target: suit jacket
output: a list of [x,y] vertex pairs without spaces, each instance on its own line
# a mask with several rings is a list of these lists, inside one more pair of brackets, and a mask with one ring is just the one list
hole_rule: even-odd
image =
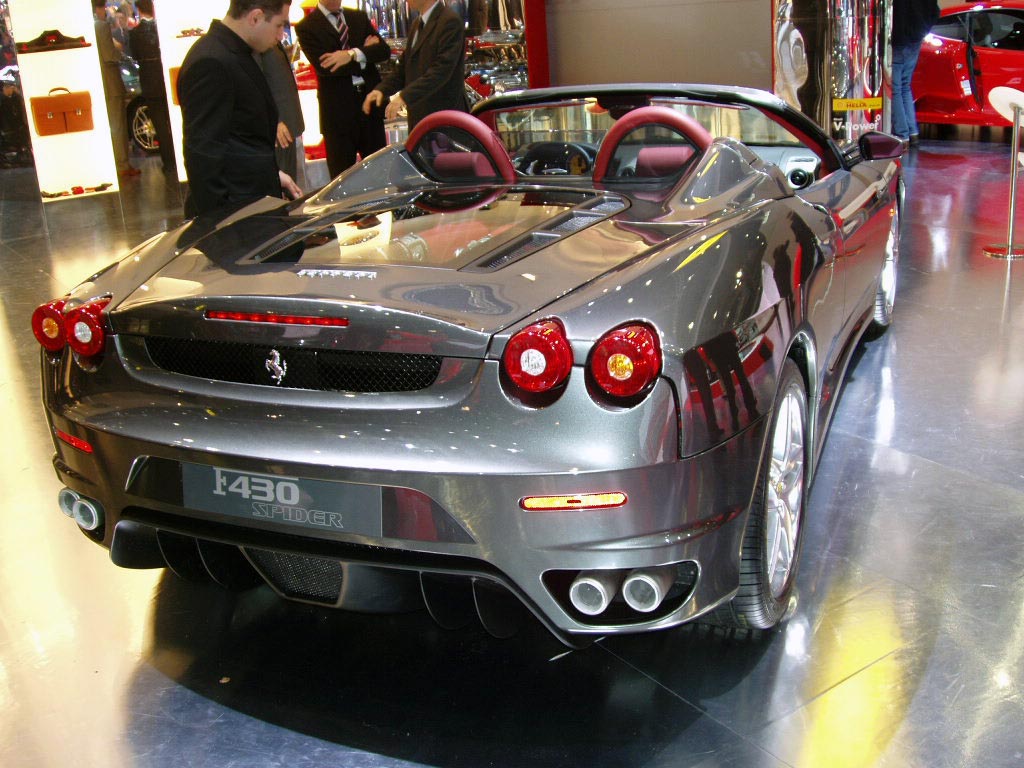
[[154,20],[147,18],[142,18],[136,26],[128,32],[134,57],[139,63],[139,85],[143,96],[150,99],[166,99],[166,93],[163,74],[160,46],[156,24]]
[[97,42],[97,47],[101,64],[102,79],[108,105],[118,105],[122,112],[125,99],[126,91],[120,72],[120,62],[121,56],[114,45],[111,28],[108,22],[104,20],[94,20],[94,26]]
[[[279,121],[284,123],[296,141],[300,139],[305,127],[296,81],[289,56],[284,46],[280,42],[260,55],[260,63],[274,99],[278,111]],[[297,145],[293,143],[286,148],[275,146],[275,155],[278,167],[298,182],[299,178],[299,151]]]
[[465,94],[465,31],[463,19],[439,1],[424,28],[420,31],[414,45],[408,44],[395,69],[382,82],[380,89],[387,96],[400,91],[407,106],[408,120],[410,130],[425,116],[437,111],[451,109],[466,111],[468,106]]
[[[357,97],[352,80],[353,76],[363,77],[367,92],[375,88],[381,79],[376,64],[387,61],[390,56],[390,48],[373,25],[364,11],[342,8],[348,28],[348,42],[344,50],[359,48],[367,58],[365,69],[355,61],[332,72],[320,66],[319,60],[323,54],[343,49],[340,43],[339,35],[332,23],[316,6],[314,9],[295,25],[295,30],[302,49],[316,72],[318,80],[318,95],[321,130],[325,134],[332,131],[355,132],[354,122],[361,107],[362,97]],[[364,47],[363,42],[371,35],[380,37],[380,43]],[[358,105],[353,112],[353,104]]]
[[189,196],[185,204],[185,215],[192,216],[228,207],[237,207],[265,196],[281,197],[281,190],[274,150],[278,114],[268,84],[248,45],[220,21],[214,20],[208,32],[196,41],[185,57],[178,77],[178,97],[182,109],[184,137],[183,154],[189,181]]
[[918,46],[931,29],[938,21],[940,16],[940,10],[936,0],[894,0],[892,16],[892,32],[891,37],[893,46]]
[[279,43],[261,54],[261,65],[278,111],[278,119],[286,125],[295,138],[300,137],[305,128],[297,86],[289,57],[283,45]]

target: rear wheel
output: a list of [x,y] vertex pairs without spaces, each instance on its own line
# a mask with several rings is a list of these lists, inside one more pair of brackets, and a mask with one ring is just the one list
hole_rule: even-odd
[[791,601],[795,599],[794,586],[799,557],[807,484],[807,400],[803,377],[793,360],[786,360],[772,416],[770,439],[763,461],[754,502],[743,540],[740,573],[740,589],[731,602],[717,610],[712,616],[711,623],[733,628],[765,630],[774,627],[787,616]]
[[900,240],[900,206],[898,202],[894,209],[890,224],[890,229],[886,245],[885,258],[880,275],[875,300],[874,316],[867,332],[869,338],[876,338],[882,335],[888,329],[892,322],[897,288],[897,269],[899,260]]
[[131,139],[140,150],[147,154],[153,154],[157,152],[159,147],[156,137],[156,131],[153,122],[148,113],[148,109],[143,100],[139,98],[132,101],[128,108],[128,123]]

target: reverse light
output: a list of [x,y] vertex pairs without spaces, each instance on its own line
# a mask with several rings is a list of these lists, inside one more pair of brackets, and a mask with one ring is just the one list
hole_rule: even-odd
[[41,345],[50,352],[57,352],[64,348],[66,341],[64,333],[64,317],[63,310],[65,303],[64,299],[49,302],[38,307],[33,313],[31,320],[32,331]]
[[64,317],[64,333],[66,337],[68,346],[76,353],[84,357],[93,357],[99,355],[103,350],[105,346],[106,335],[103,326],[103,311],[110,301],[109,297],[93,300],[75,307],[67,312]]
[[619,327],[605,335],[596,345],[591,355],[590,370],[598,386],[609,395],[622,398],[635,396],[650,386],[661,372],[662,358],[657,336],[650,326],[640,324]]
[[623,506],[628,500],[626,494],[622,492],[601,492],[570,495],[550,496],[535,496],[525,497],[519,501],[521,508],[528,511],[562,511],[576,509],[602,509]]
[[527,327],[513,336],[506,347],[503,358],[505,371],[516,385],[527,392],[538,393],[550,391],[564,382],[569,375],[573,362],[572,350],[562,325],[554,320],[546,320]]

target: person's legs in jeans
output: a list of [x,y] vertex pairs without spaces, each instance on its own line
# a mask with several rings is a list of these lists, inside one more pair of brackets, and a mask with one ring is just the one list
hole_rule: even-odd
[[898,46],[893,49],[892,82],[893,93],[892,102],[892,131],[898,137],[907,139],[918,134],[918,128],[915,115],[914,101],[911,89],[911,81],[920,50],[920,46]]

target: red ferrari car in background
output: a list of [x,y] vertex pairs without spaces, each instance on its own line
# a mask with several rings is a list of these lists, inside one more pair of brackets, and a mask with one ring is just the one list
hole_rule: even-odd
[[1021,89],[1024,84],[1024,0],[1005,0],[1001,2],[979,2],[948,7],[942,10],[940,20],[924,40],[912,83],[918,122],[991,126],[1008,126],[1009,122],[996,112],[988,102],[988,94],[996,86],[1005,86]]

